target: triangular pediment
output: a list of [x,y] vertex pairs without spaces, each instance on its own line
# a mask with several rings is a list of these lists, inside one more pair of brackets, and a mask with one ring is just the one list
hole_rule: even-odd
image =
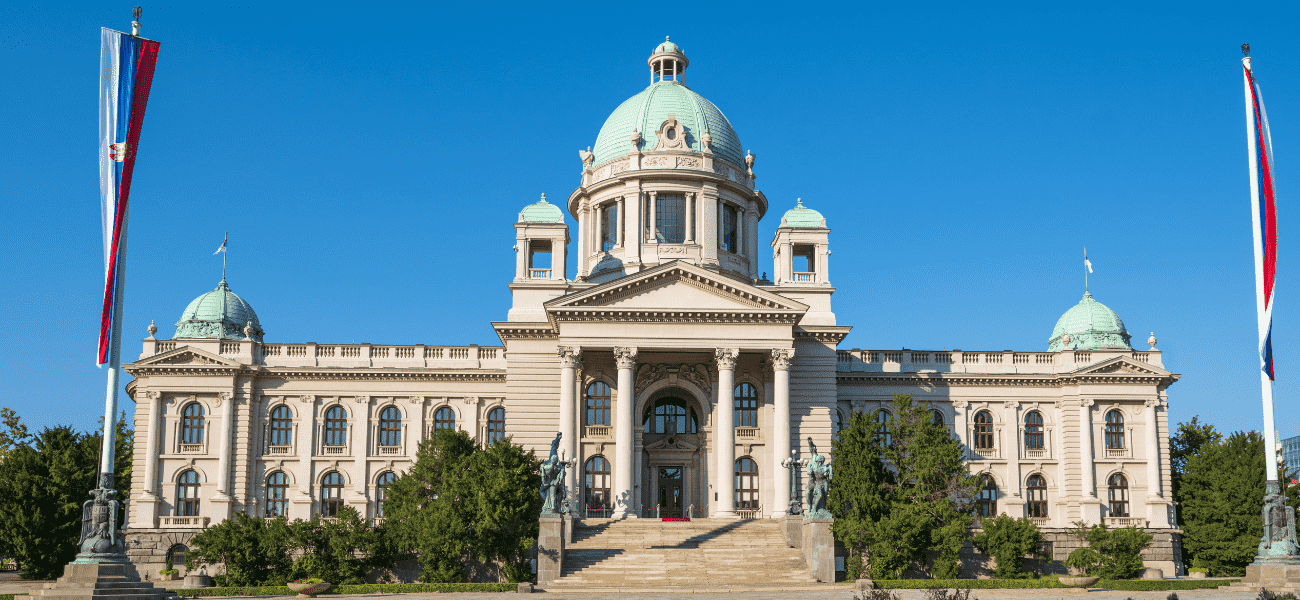
[[134,362],[133,367],[197,366],[220,366],[241,367],[240,363],[191,346],[184,346]]
[[657,311],[671,312],[692,311],[715,312],[787,312],[802,313],[808,310],[808,306],[779,295],[684,262],[675,261],[670,263],[593,287],[583,291],[558,298],[546,303],[547,312],[572,310]]
[[1081,375],[1124,374],[1159,376],[1168,376],[1170,372],[1158,367],[1123,356],[1119,356],[1080,369],[1074,372]]

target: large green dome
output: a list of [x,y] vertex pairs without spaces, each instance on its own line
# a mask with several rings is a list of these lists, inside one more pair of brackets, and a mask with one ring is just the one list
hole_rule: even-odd
[[232,292],[224,278],[215,290],[199,296],[188,305],[176,325],[175,339],[186,338],[210,338],[236,340],[244,339],[244,326],[251,324],[250,338],[259,343],[263,341],[263,332],[256,314],[252,307],[240,297]]
[[[1119,316],[1111,309],[1093,299],[1086,291],[1081,301],[1062,315],[1056,325],[1049,341],[1049,351],[1109,349],[1131,349],[1130,336]],[[1069,339],[1067,345],[1065,337],[1068,333]]]
[[656,147],[658,129],[672,115],[685,126],[686,139],[691,151],[700,152],[704,149],[700,140],[707,128],[711,139],[710,146],[715,155],[737,166],[744,166],[743,151],[739,138],[728,120],[715,105],[680,82],[659,81],[622,103],[607,119],[600,131],[593,149],[594,164],[598,165],[612,159],[624,156],[632,150],[631,139],[634,132],[639,132],[642,138],[640,149],[644,151]]

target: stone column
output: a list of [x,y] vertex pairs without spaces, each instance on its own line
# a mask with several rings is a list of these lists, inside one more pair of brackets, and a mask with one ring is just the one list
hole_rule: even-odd
[[616,514],[622,518],[635,517],[633,490],[633,427],[634,389],[633,374],[637,353],[637,347],[615,347],[614,352],[618,369],[617,380],[617,397],[615,401],[615,462],[613,466],[614,489],[610,490],[617,502]]
[[740,256],[744,256],[745,252],[745,210],[738,206],[736,209],[736,234],[734,242],[734,253]]
[[749,223],[749,229],[753,234],[749,236],[749,246],[747,254],[751,279],[757,280],[760,274],[758,264],[758,238],[757,234],[758,214],[755,209],[751,208],[746,213]]
[[213,516],[213,521],[223,520],[229,516],[231,456],[232,452],[232,438],[234,431],[234,414],[235,402],[233,392],[220,392],[215,402],[222,411],[221,434],[219,445],[217,484],[217,493],[213,499],[215,505],[222,507]]
[[694,235],[693,231],[694,225],[694,211],[692,210],[693,200],[696,194],[685,194],[684,207],[685,236],[684,243],[694,243]]
[[1012,400],[1005,403],[1005,417],[1009,422],[1010,439],[1008,444],[1009,476],[1016,483],[1013,488],[1015,496],[1022,496],[1021,469],[1020,461],[1021,455],[1021,443],[1022,437],[1020,428],[1019,411],[1020,402]]
[[962,445],[964,454],[968,454],[969,443],[968,442],[967,415],[968,401],[963,399],[953,400],[952,405],[954,409],[954,433],[958,438]]
[[[578,427],[576,412],[576,399],[580,394],[575,393],[576,381],[575,369],[580,357],[581,348],[561,346],[558,350],[561,366],[559,421],[559,431],[562,435],[560,448],[566,458],[577,458]],[[567,469],[566,474],[566,489],[573,490],[576,479],[576,469]]]
[[[590,267],[588,259],[589,252],[587,239],[588,231],[587,227],[588,223],[586,202],[585,201],[578,207],[577,218],[579,229],[579,235],[576,236],[578,245],[577,252],[577,267],[576,274],[580,277],[587,275],[590,271]],[[530,256],[528,267],[530,270],[532,267]],[[531,249],[526,250],[531,254]]]
[[651,191],[649,194],[650,203],[647,218],[649,233],[649,242],[653,243],[657,243],[657,192]]
[[772,463],[769,467],[773,473],[774,503],[770,511],[773,518],[779,518],[786,515],[790,500],[790,472],[779,463],[790,457],[791,443],[789,387],[789,367],[794,354],[794,349],[773,349],[772,354],[774,374],[773,387]]
[[624,244],[625,210],[626,200],[623,196],[617,199],[617,209],[616,218],[617,222],[616,231],[616,245],[621,248]]
[[1147,481],[1148,497],[1153,498],[1162,498],[1162,487],[1160,477],[1160,464],[1161,456],[1159,442],[1159,428],[1158,419],[1160,404],[1159,399],[1148,399],[1145,404],[1147,408],[1147,416],[1149,423],[1146,429],[1147,465]]
[[[164,426],[162,416],[162,393],[157,391],[149,391],[145,393],[149,400],[149,414],[147,428],[145,472],[144,477],[144,497],[157,496],[157,457],[160,453],[160,435]],[[150,523],[147,527],[154,527]]]
[[1079,404],[1079,427],[1083,495],[1087,498],[1096,499],[1095,486],[1094,452],[1092,439],[1091,410],[1095,400],[1090,399],[1080,399]]
[[716,212],[717,216],[716,220],[717,232],[717,245],[720,252],[725,244],[725,208],[726,204],[724,200],[718,199]]
[[739,350],[734,348],[717,348],[715,352],[719,374],[714,431],[714,444],[716,457],[714,489],[717,495],[711,517],[731,518],[735,516],[734,481],[735,472],[734,441],[734,369]]

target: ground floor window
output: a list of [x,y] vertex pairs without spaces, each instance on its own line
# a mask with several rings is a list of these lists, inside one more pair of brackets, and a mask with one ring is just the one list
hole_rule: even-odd
[[1034,474],[1029,476],[1026,482],[1027,494],[1026,517],[1043,518],[1048,517],[1047,489],[1045,478],[1040,474]]

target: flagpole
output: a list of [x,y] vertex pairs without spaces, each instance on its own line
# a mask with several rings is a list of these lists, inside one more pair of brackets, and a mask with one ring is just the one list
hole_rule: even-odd
[[114,485],[116,416],[121,366],[120,353],[122,321],[129,211],[129,204],[124,210],[119,246],[119,255],[116,263],[115,286],[115,299],[108,362],[106,399],[105,404],[104,430],[101,454],[100,474],[98,486],[103,489],[112,489]]
[[[1257,316],[1257,330],[1261,347],[1267,337],[1269,326],[1265,308],[1263,240],[1260,212],[1258,157],[1256,148],[1257,134],[1255,120],[1255,100],[1250,80],[1245,71],[1252,71],[1251,58],[1247,56],[1242,59],[1247,128],[1251,199],[1251,208]],[[1263,368],[1262,356],[1260,374],[1266,462],[1266,481],[1270,490],[1277,485],[1277,474],[1276,441],[1272,381]]]

